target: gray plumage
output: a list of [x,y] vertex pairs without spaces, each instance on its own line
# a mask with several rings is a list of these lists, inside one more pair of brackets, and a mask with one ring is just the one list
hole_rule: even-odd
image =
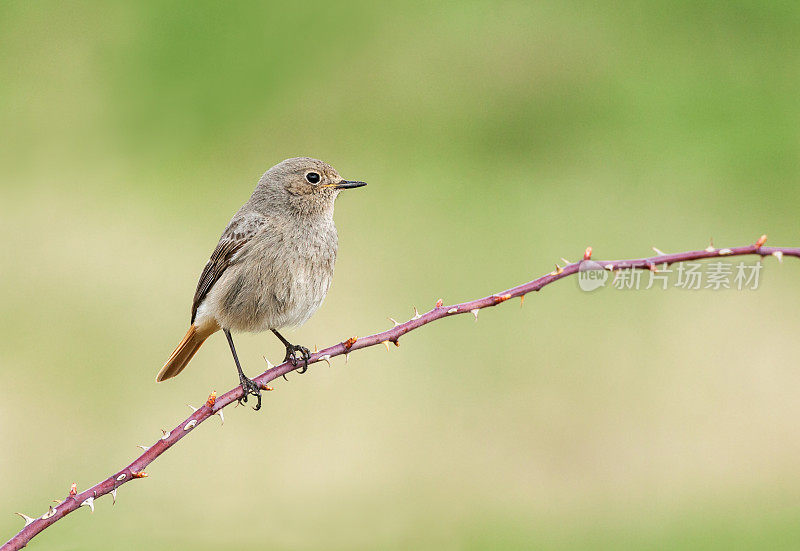
[[163,380],[176,375],[182,370],[205,339],[218,330],[258,332],[303,324],[320,307],[331,285],[338,245],[337,234],[333,219],[334,202],[341,189],[362,186],[362,182],[344,181],[331,166],[317,159],[302,157],[285,160],[269,169],[261,178],[252,195],[229,222],[199,279],[192,306],[191,326],[187,335],[159,373],[157,380]]

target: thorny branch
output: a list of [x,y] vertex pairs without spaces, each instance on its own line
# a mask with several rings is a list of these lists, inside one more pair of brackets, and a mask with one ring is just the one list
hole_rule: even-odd
[[[242,397],[243,387],[239,386],[218,397],[214,391],[200,408],[194,408],[191,415],[170,431],[166,432],[150,446],[139,446],[145,451],[128,465],[97,484],[81,492],[77,492],[77,485],[73,483],[67,496],[41,516],[33,517],[17,513],[25,522],[24,528],[1,547],[0,551],[20,550],[36,535],[68,514],[83,506],[88,506],[93,512],[95,499],[110,493],[115,503],[118,488],[129,481],[146,477],[145,468],[200,424],[217,414],[224,423],[222,410]],[[432,310],[420,315],[414,307],[414,316],[402,324],[390,318],[394,325],[391,329],[362,338],[352,337],[340,343],[312,354],[308,364],[324,361],[328,363],[331,358],[342,355],[348,356],[353,351],[380,344],[399,346],[399,338],[409,332],[441,318],[468,313],[477,317],[480,309],[491,307],[516,297],[524,300],[525,295],[533,291],[538,291],[551,283],[579,272],[582,262],[573,262],[562,267],[556,264],[556,269],[550,273],[516,287],[475,300],[446,306],[440,298]],[[733,248],[716,249],[711,245],[704,250],[665,254],[654,248],[658,255],[646,258],[611,261],[594,261],[593,266],[613,271],[627,269],[658,270],[658,266],[679,262],[721,257],[751,255],[774,256],[781,262],[784,255],[800,258],[800,247],[765,247],[766,234],[751,245]],[[277,366],[271,366],[254,380],[265,389],[271,390],[267,383],[296,369],[291,363],[285,362]],[[590,246],[584,253],[583,261],[591,259],[592,250]]]

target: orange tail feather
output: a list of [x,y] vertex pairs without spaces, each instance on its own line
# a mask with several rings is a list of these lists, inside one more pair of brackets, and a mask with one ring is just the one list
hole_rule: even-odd
[[181,373],[186,366],[203,343],[213,332],[200,332],[196,326],[192,324],[184,337],[173,352],[156,377],[156,381],[160,382],[176,376]]

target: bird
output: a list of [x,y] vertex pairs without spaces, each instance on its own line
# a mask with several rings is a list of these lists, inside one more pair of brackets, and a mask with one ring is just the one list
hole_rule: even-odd
[[310,353],[307,347],[290,343],[278,329],[303,325],[321,305],[331,285],[338,246],[338,237],[333,218],[335,200],[341,191],[365,186],[366,182],[343,179],[333,167],[323,161],[309,157],[295,157],[278,163],[263,174],[251,196],[228,223],[200,276],[192,302],[190,327],[157,375],[157,383],[172,378],[181,373],[206,339],[221,329],[226,336],[243,390],[242,403],[253,395],[257,400],[254,410],[261,408],[261,387],[243,373],[231,332],[272,332],[286,348],[284,360],[296,367],[302,362],[301,374],[307,370]]

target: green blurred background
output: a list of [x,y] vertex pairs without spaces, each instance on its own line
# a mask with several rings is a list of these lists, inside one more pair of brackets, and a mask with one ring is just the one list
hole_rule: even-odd
[[[13,511],[40,514],[75,481],[84,489],[119,468],[181,419],[213,389],[225,391],[237,382],[226,342],[215,335],[182,377],[157,386],[153,376],[185,332],[195,282],[222,229],[268,167],[289,156],[310,155],[329,161],[347,178],[367,180],[370,187],[341,196],[336,210],[341,245],[335,283],[322,310],[290,339],[320,347],[380,330],[437,301],[457,302],[498,291],[548,272],[562,255],[574,261],[589,244],[600,259],[649,255],[653,246],[670,251],[748,244],[768,232],[771,244],[800,245],[800,8],[793,2],[244,3],[156,2],[116,3],[4,1],[0,6],[0,389],[0,540],[23,526]],[[441,321],[402,339],[400,349],[373,348],[275,383],[260,412],[229,408],[224,427],[214,418],[147,469],[151,478],[121,487],[115,507],[107,496],[44,532],[30,549],[634,549],[797,549],[800,533],[800,374],[795,347],[800,326],[800,264],[767,258],[759,291],[580,291],[574,278],[479,316]],[[237,340],[246,371],[255,375],[284,352],[272,335],[242,335]]]

